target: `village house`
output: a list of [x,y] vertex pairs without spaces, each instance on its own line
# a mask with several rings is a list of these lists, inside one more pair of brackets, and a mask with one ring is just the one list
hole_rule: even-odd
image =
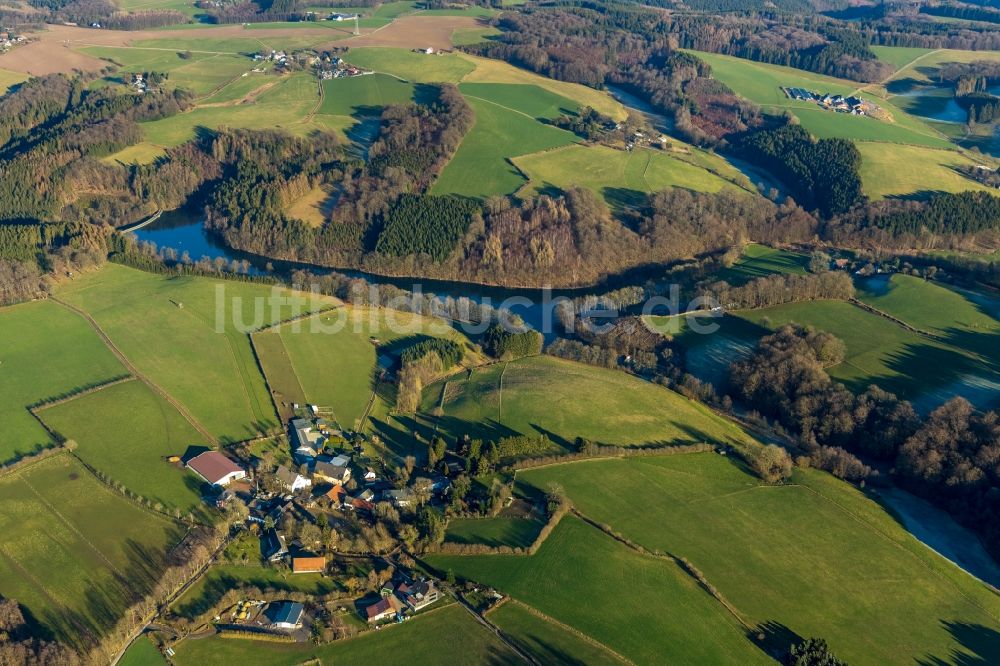
[[292,573],[321,573],[325,571],[326,567],[326,558],[321,556],[300,556],[292,558]]
[[276,480],[289,490],[293,492],[312,486],[312,482],[309,478],[291,470],[283,465],[278,467],[275,473]]
[[292,602],[273,602],[264,610],[264,616],[268,621],[268,625],[271,629],[286,630],[294,630],[302,627],[302,618],[304,613],[304,609],[302,603]]
[[263,558],[270,562],[276,562],[282,560],[288,553],[284,535],[275,529],[271,528],[263,533],[260,538],[261,553]]
[[343,485],[334,485],[334,486],[324,493],[323,496],[329,500],[334,506],[339,506],[347,499],[347,492]]
[[230,459],[217,451],[206,451],[191,459],[187,462],[186,466],[211,485],[224,486],[236,480],[246,478],[246,471]]
[[303,418],[292,419],[291,426],[293,437],[293,441],[296,446],[295,455],[298,460],[313,460],[323,448],[327,439],[322,432],[312,423]]
[[374,603],[368,606],[364,610],[364,616],[368,623],[375,623],[393,617],[403,609],[403,605],[401,601],[393,596],[384,596]]
[[415,499],[414,493],[410,489],[404,488],[384,491],[382,494],[382,498],[387,501],[398,507],[408,507],[412,505]]
[[434,603],[440,598],[440,594],[434,582],[429,580],[417,580],[419,581],[401,583],[396,590],[397,594],[404,603],[416,612]]
[[349,467],[338,465],[333,462],[317,461],[314,467],[313,474],[315,479],[339,485],[347,484],[351,477],[351,473]]

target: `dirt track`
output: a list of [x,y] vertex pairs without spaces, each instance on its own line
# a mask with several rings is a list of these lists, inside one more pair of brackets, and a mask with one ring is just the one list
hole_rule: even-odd
[[[43,32],[35,34],[30,43],[16,48],[0,56],[0,68],[38,76],[58,72],[69,72],[73,70],[95,71],[107,66],[107,62],[73,50],[86,46],[129,46],[138,41],[151,39],[234,38],[261,39],[287,37],[332,37],[338,34],[329,28],[307,28],[299,27],[256,29],[248,29],[241,25],[226,25],[195,30],[115,31],[56,25],[51,25]],[[453,30],[476,27],[479,23],[475,17],[413,15],[401,17],[386,26],[355,37],[330,39],[329,45],[360,46],[383,46],[409,48],[450,48]]]

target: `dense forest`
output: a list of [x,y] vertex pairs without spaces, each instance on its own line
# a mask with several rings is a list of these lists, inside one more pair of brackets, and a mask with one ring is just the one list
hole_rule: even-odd
[[759,131],[740,137],[736,144],[737,150],[744,158],[763,166],[776,175],[785,183],[793,187],[798,200],[809,208],[816,207],[827,217],[845,212],[863,200],[862,185],[860,175],[861,155],[852,142],[844,139],[826,139],[816,140],[802,127],[790,124],[776,129]]

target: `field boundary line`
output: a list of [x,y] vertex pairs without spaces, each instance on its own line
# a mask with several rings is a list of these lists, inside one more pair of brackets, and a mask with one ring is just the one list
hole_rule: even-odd
[[50,300],[66,308],[80,316],[95,330],[109,349],[118,357],[120,362],[137,378],[141,380],[155,392],[168,402],[204,437],[214,446],[218,446],[218,441],[180,402],[156,384],[146,375],[137,368],[117,346],[89,313],[51,295]]
[[53,505],[25,478],[22,475],[19,480],[26,485],[44,506],[77,537],[91,548],[120,579],[124,584],[129,579],[121,572],[115,564],[81,532]]
[[[277,403],[274,389],[265,369],[263,364],[262,357],[256,345],[255,336],[259,333],[251,333],[249,336],[251,350],[264,381],[266,390],[267,390],[274,409],[280,420],[282,412]],[[280,345],[303,398],[305,400],[305,393],[300,380],[282,339],[278,331],[266,333],[276,335]]]
[[74,394],[51,400],[46,400],[28,408],[29,412],[41,412],[49,409],[104,390],[118,385],[137,380],[134,375],[128,375],[112,379],[102,383],[94,385]]
[[619,534],[612,531],[609,525],[607,528],[600,523],[588,517],[572,506],[569,511],[582,521],[638,554],[660,560],[672,562],[685,574],[694,580],[701,589],[711,597],[720,603],[725,609],[737,622],[749,632],[755,631],[755,627],[748,623],[734,605],[719,592],[717,588],[708,581],[706,577],[687,560],[669,553],[651,551]]
[[[507,599],[512,604],[522,608],[542,620],[560,628],[572,634],[590,644],[606,652],[623,663],[635,666],[635,662],[622,655],[603,643],[567,624],[557,619],[546,614],[534,607],[513,597],[508,595]],[[487,615],[501,606],[498,604],[487,611]]]
[[937,340],[941,340],[939,336],[933,333],[919,329],[913,326],[905,321],[856,298],[852,297],[847,301],[857,307],[872,314],[882,317],[911,332]]

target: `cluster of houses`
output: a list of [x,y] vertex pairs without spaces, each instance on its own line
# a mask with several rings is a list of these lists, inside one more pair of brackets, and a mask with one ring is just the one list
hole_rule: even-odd
[[847,96],[815,93],[806,89],[795,87],[782,87],[781,89],[788,98],[796,100],[812,102],[828,110],[855,115],[863,115],[874,116],[879,111],[879,107],[869,101],[856,96]]
[[375,74],[370,70],[364,70],[355,66],[345,62],[342,58],[334,56],[328,58],[322,55],[313,65],[320,80],[326,80],[340,78],[345,78]]
[[8,30],[0,29],[0,53],[5,52],[26,41],[26,37],[22,35],[18,35]]
[[298,602],[286,601],[265,602],[248,600],[238,603],[232,610],[230,624],[247,628],[285,633],[295,631],[303,627],[305,616],[304,604]]
[[441,594],[433,580],[422,578],[413,578],[400,574],[397,579],[386,583],[380,590],[380,599],[364,607],[363,614],[369,624],[375,624],[388,620],[403,621],[406,611],[417,612],[433,604],[441,598]]

